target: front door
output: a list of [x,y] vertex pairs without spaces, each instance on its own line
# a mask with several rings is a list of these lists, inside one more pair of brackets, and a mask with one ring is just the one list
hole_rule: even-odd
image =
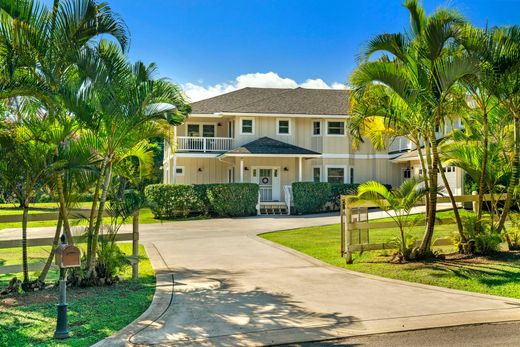
[[252,167],[252,182],[259,184],[260,197],[260,201],[280,201],[280,188],[279,167]]

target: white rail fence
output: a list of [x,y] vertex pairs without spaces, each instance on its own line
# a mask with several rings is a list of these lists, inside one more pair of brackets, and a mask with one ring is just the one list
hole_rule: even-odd
[[227,151],[232,149],[232,145],[233,139],[225,137],[184,137],[180,136],[182,137],[177,137],[177,151],[188,151],[211,152],[222,152]]

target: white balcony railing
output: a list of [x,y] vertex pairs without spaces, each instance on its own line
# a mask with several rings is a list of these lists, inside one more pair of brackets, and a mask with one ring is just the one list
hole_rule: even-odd
[[232,149],[232,138],[218,137],[177,137],[177,151],[185,151],[208,152],[222,152],[227,151]]

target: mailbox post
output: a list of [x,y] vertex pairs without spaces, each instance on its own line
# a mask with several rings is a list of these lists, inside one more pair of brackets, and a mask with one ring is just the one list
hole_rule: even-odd
[[59,302],[57,306],[57,323],[54,335],[55,339],[65,339],[69,337],[67,314],[66,284],[66,269],[69,268],[79,267],[81,265],[80,256],[80,250],[74,246],[66,244],[65,239],[65,235],[61,235],[61,244],[55,249],[55,262],[60,268],[59,291]]

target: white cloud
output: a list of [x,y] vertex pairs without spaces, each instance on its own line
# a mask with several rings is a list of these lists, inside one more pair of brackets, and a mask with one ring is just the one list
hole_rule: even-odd
[[295,88],[299,86],[304,88],[323,89],[346,89],[345,85],[339,82],[335,82],[329,85],[321,79],[308,79],[299,85],[295,80],[288,78],[284,78],[273,72],[255,73],[244,74],[236,77],[234,81],[216,84],[211,86],[205,86],[201,84],[187,83],[182,85],[183,90],[192,102],[212,97],[246,87],[259,87],[282,88]]

